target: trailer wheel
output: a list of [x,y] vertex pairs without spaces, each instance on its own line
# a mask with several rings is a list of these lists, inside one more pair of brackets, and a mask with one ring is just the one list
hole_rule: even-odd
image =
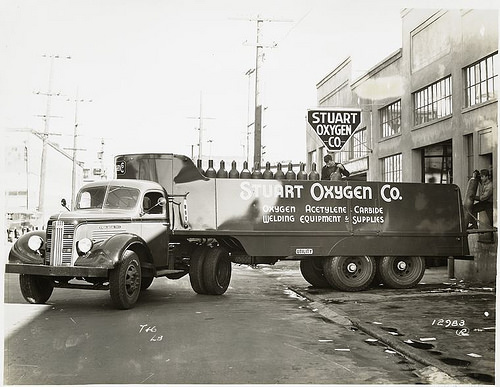
[[417,285],[423,277],[425,270],[425,262],[424,258],[418,256],[404,257],[386,256],[381,260],[379,274],[384,284],[389,287],[398,289],[407,288],[411,288]]
[[207,290],[204,281],[203,267],[208,249],[208,247],[204,246],[198,246],[193,252],[190,258],[189,271],[189,275],[191,286],[194,291],[199,294],[207,294]]
[[365,256],[334,256],[334,257],[325,258],[323,266],[325,278],[335,288],[342,291],[349,291],[351,292],[364,290],[369,287],[375,275],[376,269],[376,263],[373,257]]
[[205,259],[203,270],[205,283],[207,294],[216,295],[221,295],[225,293],[230,283],[232,268],[228,253],[225,249],[219,247],[215,247],[208,252]]
[[331,286],[327,279],[325,277],[323,267],[323,260],[319,258],[313,258],[309,259],[305,259],[300,261],[300,270],[303,278],[313,286],[319,288],[330,288]]
[[142,277],[141,281],[141,285],[140,287],[141,291],[144,290],[148,289],[151,285],[154,279],[154,277]]
[[48,301],[53,292],[54,286],[50,279],[42,276],[38,276],[26,274],[20,274],[19,277],[20,288],[23,296],[26,301],[32,304],[43,304]]
[[113,304],[120,309],[129,309],[134,306],[138,298],[141,288],[141,271],[140,260],[136,253],[130,250],[124,252],[122,260],[117,265],[111,272],[109,280],[110,294]]

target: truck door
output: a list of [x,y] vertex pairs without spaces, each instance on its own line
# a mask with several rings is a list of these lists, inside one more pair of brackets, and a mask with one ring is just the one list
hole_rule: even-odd
[[148,245],[152,255],[155,268],[166,267],[168,263],[168,254],[169,224],[167,214],[167,205],[158,204],[165,198],[165,194],[160,191],[149,191],[144,194],[141,204],[141,225],[142,231],[141,235]]

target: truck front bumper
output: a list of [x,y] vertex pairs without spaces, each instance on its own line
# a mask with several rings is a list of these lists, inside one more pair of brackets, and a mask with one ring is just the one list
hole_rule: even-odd
[[64,266],[54,266],[23,264],[5,264],[5,272],[10,273],[27,274],[45,276],[70,277],[102,277],[107,278],[109,269],[104,268],[86,267]]

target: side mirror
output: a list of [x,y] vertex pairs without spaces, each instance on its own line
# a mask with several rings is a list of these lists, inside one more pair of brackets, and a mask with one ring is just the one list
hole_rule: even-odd
[[70,210],[67,206],[67,204],[66,199],[62,198],[64,199],[61,199],[61,206],[68,210],[69,212]]
[[160,197],[158,200],[157,205],[160,206],[165,206],[167,202],[167,201],[164,197]]

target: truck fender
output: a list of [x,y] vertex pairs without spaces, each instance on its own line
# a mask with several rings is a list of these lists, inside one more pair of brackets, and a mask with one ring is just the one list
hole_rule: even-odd
[[43,264],[44,259],[42,255],[34,251],[29,248],[28,243],[30,237],[37,235],[43,240],[43,245],[40,250],[42,254],[44,253],[46,240],[46,232],[42,230],[35,231],[29,232],[23,235],[15,242],[10,251],[9,256],[9,263],[36,264]]
[[133,250],[141,257],[147,261],[152,263],[152,256],[146,242],[140,237],[134,234],[128,233],[124,233],[115,235],[104,241],[98,244],[86,255],[78,258],[75,262],[75,266],[88,266],[105,268],[109,269],[113,269],[122,258],[125,251],[129,249]]

